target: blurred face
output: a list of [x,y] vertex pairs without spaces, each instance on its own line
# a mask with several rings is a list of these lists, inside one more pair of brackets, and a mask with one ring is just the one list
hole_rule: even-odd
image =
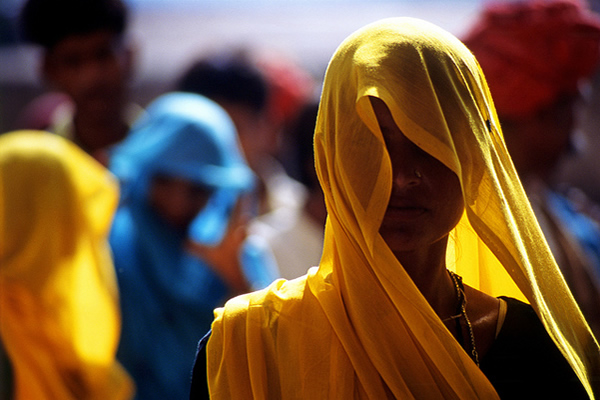
[[540,110],[536,114],[518,119],[502,119],[507,146],[519,173],[523,176],[536,175],[545,178],[550,176],[563,156],[574,150],[572,142],[575,124],[576,109],[578,97],[573,95],[563,95],[552,104]]
[[44,76],[53,86],[69,95],[73,100],[77,107],[78,112],[103,114],[110,113],[120,109],[125,96],[126,84],[130,74],[131,64],[131,52],[118,39],[116,34],[108,30],[101,30],[92,33],[67,37],[54,46],[46,55],[44,63]]
[[248,107],[242,105],[221,101],[219,103],[228,113],[235,125],[244,155],[249,165],[254,171],[258,171],[264,157],[274,154],[277,146],[277,134],[275,128],[269,124],[265,115],[257,113]]
[[207,188],[186,180],[162,175],[157,175],[152,180],[149,193],[149,201],[150,205],[165,222],[172,227],[178,230],[186,230],[192,221],[206,205],[211,193]]
[[394,253],[425,249],[430,245],[446,238],[462,216],[464,205],[459,179],[449,168],[411,142],[400,130],[395,123],[389,110],[383,101],[376,99],[371,100],[382,131],[393,169],[393,179],[391,197],[379,231]]

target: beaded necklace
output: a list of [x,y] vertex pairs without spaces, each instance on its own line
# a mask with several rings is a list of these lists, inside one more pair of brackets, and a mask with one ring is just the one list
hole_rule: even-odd
[[448,270],[450,276],[454,284],[458,300],[457,309],[457,313],[443,320],[443,322],[454,320],[456,321],[457,339],[461,345],[466,350],[462,331],[461,318],[462,316],[465,321],[469,335],[471,350],[470,355],[474,362],[479,366],[479,360],[478,353],[476,349],[472,325],[468,317],[466,310],[466,306],[467,302],[462,281],[462,277],[453,272]]

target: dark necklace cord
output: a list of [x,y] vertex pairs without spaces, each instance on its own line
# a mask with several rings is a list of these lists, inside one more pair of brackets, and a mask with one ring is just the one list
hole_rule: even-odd
[[448,270],[450,276],[453,281],[458,301],[456,314],[443,320],[443,322],[454,320],[456,321],[457,339],[463,348],[466,350],[462,330],[462,326],[460,321],[462,316],[465,321],[469,335],[471,350],[469,354],[478,367],[479,365],[479,360],[478,353],[476,349],[474,335],[472,326],[466,311],[466,306],[467,302],[462,281],[462,277],[452,271]]

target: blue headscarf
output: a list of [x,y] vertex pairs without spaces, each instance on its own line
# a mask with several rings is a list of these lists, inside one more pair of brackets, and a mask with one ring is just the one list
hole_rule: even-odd
[[[227,228],[231,213],[240,196],[254,188],[254,176],[240,153],[234,126],[227,114],[215,103],[199,95],[184,93],[169,93],[158,98],[147,108],[147,113],[133,128],[132,133],[113,151],[109,167],[122,183],[122,198],[113,226],[111,238],[120,289],[123,318],[123,328],[118,357],[136,380],[139,398],[188,398],[189,379],[197,342],[208,330],[213,319],[213,309],[223,304],[232,294],[223,280],[201,259],[185,251],[184,245],[188,238],[205,245],[215,245],[221,241]],[[151,181],[158,174],[182,178],[210,189],[211,195],[206,205],[195,218],[186,232],[179,231],[166,224],[150,207],[148,201]],[[264,287],[277,277],[277,269],[270,253],[253,239],[246,239],[240,257],[243,272],[253,289]]]

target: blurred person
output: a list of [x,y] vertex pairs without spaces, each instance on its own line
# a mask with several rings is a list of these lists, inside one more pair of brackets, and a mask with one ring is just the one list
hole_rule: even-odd
[[294,137],[289,138],[288,134],[295,126],[306,106],[314,102],[316,85],[314,79],[291,57],[276,51],[263,50],[254,52],[252,59],[266,80],[268,89],[267,108],[267,115],[274,137],[273,144],[270,148],[270,156],[278,160],[287,169],[284,151],[289,145],[288,141],[295,141]]
[[60,137],[37,131],[17,131],[0,135],[0,338],[12,369],[12,399],[130,399],[134,393],[130,377],[115,359],[121,324],[116,280],[107,237],[119,196],[116,181],[108,171],[72,143]]
[[278,146],[281,120],[277,119],[278,123],[274,125],[272,117],[279,114],[270,103],[270,88],[268,79],[252,57],[243,51],[225,52],[209,55],[196,61],[182,74],[176,85],[177,90],[201,94],[215,101],[225,109],[235,124],[242,149],[249,165],[258,177],[257,188],[258,197],[257,214],[264,215],[276,210],[287,209],[297,210],[301,205],[305,195],[303,187],[287,175],[284,168],[277,162]]
[[214,310],[232,296],[267,286],[278,276],[275,262],[267,247],[255,237],[246,233],[248,197],[256,179],[240,153],[233,123],[224,110],[210,99],[191,93],[169,93],[159,97],[148,106],[146,115],[137,122],[129,136],[115,148],[110,161],[110,168],[120,180],[123,194],[110,237],[120,289],[123,320],[122,337],[117,357],[132,375],[138,387],[138,399],[183,399],[189,397],[190,374],[198,341],[210,327]]
[[[598,395],[600,349],[563,280],[535,218],[502,139],[502,133],[484,76],[471,52],[452,35],[430,23],[412,18],[391,18],[372,23],[351,34],[335,51],[326,72],[314,137],[316,168],[328,211],[323,256],[318,268],[311,268],[305,276],[292,280],[279,280],[263,290],[239,296],[218,309],[205,347],[201,344],[195,366],[207,365],[208,387],[212,399],[262,398],[353,399],[424,398],[429,399],[592,398]],[[206,375],[193,373],[192,392],[206,384]]]
[[[50,91],[41,94],[30,101],[20,110],[15,120],[15,130],[40,130],[47,131],[51,130],[53,126],[64,118],[64,113],[72,109],[71,99],[65,93]],[[65,111],[63,112],[58,112],[59,109]]]
[[318,265],[322,254],[326,211],[323,193],[319,184],[315,169],[313,147],[313,137],[318,107],[318,102],[307,102],[302,108],[294,123],[289,123],[285,134],[287,151],[284,153],[291,177],[301,183],[306,189],[306,196],[301,208],[296,213],[288,213],[285,218],[280,218],[280,224],[276,230],[269,223],[269,216],[265,216],[252,224],[253,231],[258,232],[265,237],[276,258],[282,278],[291,279],[304,275],[310,267]]
[[52,90],[63,92],[71,98],[72,102],[66,102],[56,109],[56,113],[48,130],[71,140],[102,163],[107,164],[109,148],[125,137],[133,121],[139,116],[141,109],[129,101],[129,84],[133,67],[133,47],[126,37],[128,13],[125,3],[120,0],[27,0],[21,11],[20,22],[24,39],[43,48],[40,71],[43,79]]
[[600,221],[596,221],[583,211],[568,193],[560,188],[554,178],[562,160],[574,153],[574,138],[578,103],[580,96],[579,88],[596,70],[600,56],[600,18],[584,7],[583,3],[566,0],[489,3],[464,39],[465,44],[473,51],[486,75],[510,153],[543,231],[566,280],[596,336],[600,338]]
[[[305,253],[305,247],[295,241],[287,242],[285,246],[281,246],[282,238],[290,233],[298,223],[312,225],[311,220],[306,220],[303,210],[309,194],[303,185],[290,177],[281,161],[283,141],[291,141],[287,131],[296,120],[314,86],[310,77],[288,60],[273,53],[255,53],[239,51],[211,54],[194,62],[181,76],[176,86],[179,90],[202,94],[219,103],[230,115],[236,126],[242,148],[250,166],[258,177],[257,192],[258,202],[250,228],[252,233],[265,239],[272,248],[282,275],[288,279],[304,274],[308,263],[318,261],[313,252]],[[322,235],[317,234],[311,241],[322,242]],[[293,261],[292,253],[300,258]]]

